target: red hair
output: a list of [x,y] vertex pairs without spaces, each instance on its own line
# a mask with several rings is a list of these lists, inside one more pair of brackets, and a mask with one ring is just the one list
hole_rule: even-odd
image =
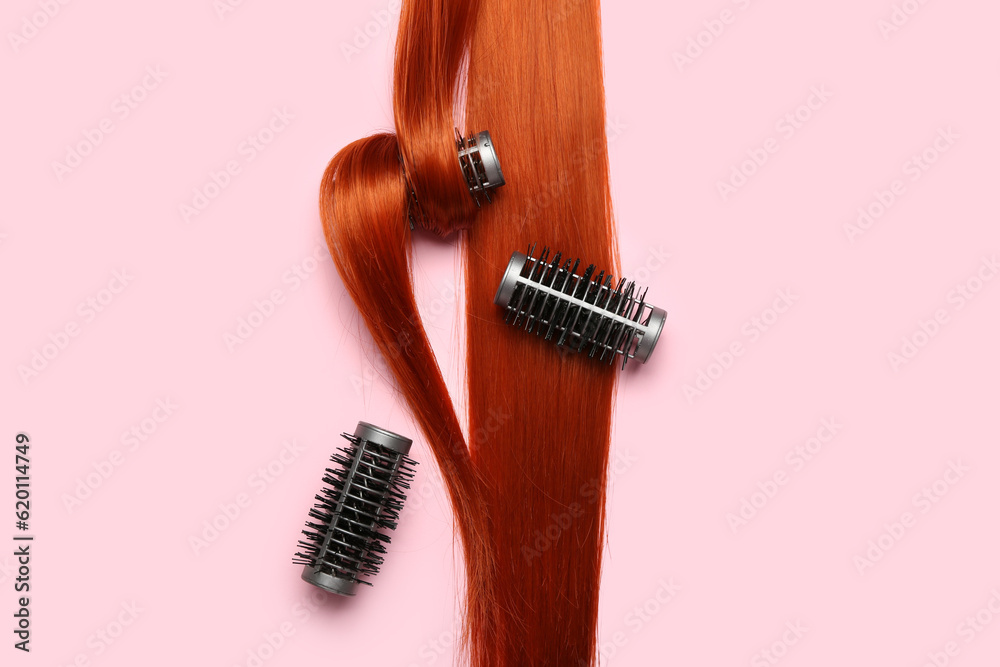
[[603,545],[606,478],[616,375],[614,369],[581,355],[563,354],[551,344],[505,325],[492,298],[513,250],[525,251],[532,242],[547,245],[611,271],[618,265],[609,183],[598,1],[580,0],[567,11],[559,3],[483,0],[470,60],[468,118],[472,125],[489,127],[500,144],[507,183],[497,206],[485,208],[467,234],[467,330],[470,431],[483,427],[497,406],[511,415],[486,444],[474,443],[473,460],[486,477],[497,578],[497,621],[510,639],[494,647],[500,665],[591,665],[596,659],[597,614]]
[[[465,635],[472,665],[592,665],[596,659],[596,626],[604,530],[604,507],[615,379],[614,369],[582,356],[561,354],[556,347],[505,326],[492,298],[511,253],[537,241],[612,271],[618,266],[609,186],[598,1],[579,0],[568,10],[529,0],[406,0],[403,4],[396,56],[394,107],[397,134],[376,134],[345,147],[332,160],[323,178],[319,204],[331,256],[428,443],[446,485],[465,557]],[[419,205],[418,224],[442,234],[465,228],[469,431],[480,435],[467,441],[418,314],[410,273],[408,212],[414,211],[408,180]],[[480,212],[470,196],[455,153],[454,130],[464,81],[467,85],[466,127],[492,131],[508,183]]]

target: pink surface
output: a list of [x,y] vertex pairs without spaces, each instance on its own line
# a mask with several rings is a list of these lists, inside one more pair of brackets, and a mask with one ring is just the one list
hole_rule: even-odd
[[[624,374],[618,403],[608,544],[600,622],[605,665],[996,665],[1000,655],[1000,493],[997,439],[1000,232],[996,194],[998,126],[996,2],[606,2],[604,20],[613,181],[624,266],[671,315],[652,363]],[[221,0],[177,3],[10,1],[2,10],[4,106],[0,246],[3,322],[0,435],[5,448],[3,542],[13,545],[13,439],[20,430],[32,436],[31,654],[17,652],[7,630],[2,664],[73,665],[442,665],[454,661],[456,554],[447,501],[423,440],[417,439],[418,481],[382,575],[356,599],[316,602],[289,560],[336,435],[363,419],[415,436],[412,424],[365,347],[354,309],[320,241],[316,186],[326,162],[346,142],[391,125],[388,70],[399,0],[326,3]],[[416,255],[421,303],[446,372],[457,388],[462,358],[455,341],[461,291],[455,241],[419,240]],[[0,608],[10,627],[16,603],[13,546],[0,555]],[[51,358],[28,375],[36,351]]]

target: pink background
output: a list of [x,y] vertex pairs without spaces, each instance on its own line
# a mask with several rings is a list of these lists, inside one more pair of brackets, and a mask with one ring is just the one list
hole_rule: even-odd
[[[893,2],[716,1],[675,3],[606,2],[604,17],[610,147],[623,265],[671,315],[652,363],[623,373],[618,403],[608,545],[599,623],[605,665],[996,665],[1000,659],[1000,560],[997,428],[1000,280],[984,280],[1000,250],[996,186],[1000,6],[991,2],[901,2],[892,32]],[[456,548],[440,479],[420,437],[412,453],[423,464],[383,573],[355,599],[316,602],[290,557],[338,433],[362,419],[416,436],[366,344],[354,309],[320,241],[317,184],[326,162],[344,143],[391,125],[389,65],[398,10],[395,0],[326,3],[247,0],[220,16],[212,1],[161,3],[9,0],[1,11],[4,106],[0,251],[3,317],[0,412],[4,488],[12,489],[14,435],[23,430],[32,436],[32,654],[17,652],[6,629],[3,664],[153,665],[452,664],[456,612]],[[416,276],[426,321],[453,387],[460,388],[460,287],[456,240],[419,239]],[[0,555],[0,608],[9,627],[15,603],[13,547]],[[100,143],[60,180],[52,164],[102,126]],[[258,304],[271,315],[233,350],[226,340]],[[891,203],[866,230],[848,230],[863,206],[879,213],[879,199]],[[724,199],[718,187],[736,167],[752,174]],[[13,491],[4,490],[4,543],[14,534]],[[38,374],[21,377],[36,351],[53,356]],[[181,214],[206,187],[213,197],[198,215]],[[257,134],[271,142],[251,151],[243,142]]]

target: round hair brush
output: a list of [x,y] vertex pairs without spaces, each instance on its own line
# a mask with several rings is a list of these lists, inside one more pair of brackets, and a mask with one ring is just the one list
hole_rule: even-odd
[[664,324],[666,312],[645,302],[646,290],[640,291],[632,281],[618,280],[591,265],[581,275],[577,275],[580,259],[562,261],[562,253],[557,253],[549,260],[549,249],[544,248],[538,258],[533,257],[534,245],[526,255],[517,251],[513,254],[494,299],[496,304],[504,307],[506,322],[574,351],[589,351],[589,356],[612,363],[620,354],[623,368],[628,359],[635,358],[644,363],[650,358]]
[[302,579],[327,591],[346,596],[353,596],[359,584],[372,585],[367,579],[377,574],[390,539],[386,531],[395,529],[405,498],[404,492],[413,478],[415,462],[407,456],[413,440],[364,422],[359,422],[353,435],[341,434],[350,442],[330,458],[340,467],[328,468],[323,478],[324,486],[316,497],[317,503],[310,511],[300,548],[293,562],[304,565]]

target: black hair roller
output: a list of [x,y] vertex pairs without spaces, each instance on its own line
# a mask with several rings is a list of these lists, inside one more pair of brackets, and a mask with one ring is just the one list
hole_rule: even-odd
[[416,462],[407,456],[413,440],[365,422],[359,422],[353,435],[342,434],[350,442],[330,458],[337,466],[327,469],[323,479],[325,485],[316,496],[316,503],[310,512],[294,563],[303,565],[302,579],[324,590],[344,596],[354,596],[359,585],[371,585],[370,578],[377,574],[384,561],[385,546],[390,540],[388,532],[395,529],[405,498],[404,492],[413,479]]
[[[477,207],[481,207],[481,197],[488,202],[492,202],[491,190],[506,185],[496,148],[489,131],[483,131],[471,134],[467,139],[456,127],[455,132],[455,142],[458,160],[470,194]],[[410,199],[408,214],[410,229],[414,229],[417,222],[426,219],[406,171],[402,155],[399,158]]]
[[620,356],[623,366],[632,357],[645,364],[652,354],[666,319],[665,311],[646,302],[646,291],[636,287],[635,283],[624,279],[614,281],[612,276],[590,265],[579,275],[580,259],[563,261],[561,253],[550,254],[545,247],[536,259],[533,245],[526,255],[517,251],[513,254],[494,299],[495,303],[504,308],[506,322],[573,351],[586,353],[610,364]]

